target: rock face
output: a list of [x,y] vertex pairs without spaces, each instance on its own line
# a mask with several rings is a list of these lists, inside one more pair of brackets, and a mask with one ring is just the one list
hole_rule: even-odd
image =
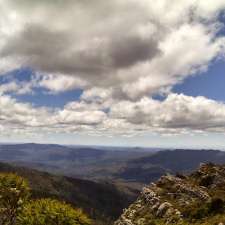
[[173,176],[171,175],[162,176],[156,183],[152,183],[148,186],[144,187],[138,199],[127,209],[125,209],[122,215],[113,225],[156,225],[183,224],[187,225],[192,224],[216,225],[221,224],[225,224],[225,166],[218,166],[211,164],[202,164],[198,170],[188,176],[182,175]]

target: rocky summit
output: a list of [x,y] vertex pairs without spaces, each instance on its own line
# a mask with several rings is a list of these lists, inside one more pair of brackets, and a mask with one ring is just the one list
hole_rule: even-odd
[[125,209],[122,215],[115,223],[115,225],[167,225],[171,224],[186,225],[225,225],[225,166],[209,164],[202,164],[198,170],[188,175],[178,174],[175,176],[169,175],[162,176],[156,183],[152,183],[148,186],[144,187],[138,199],[127,209]]

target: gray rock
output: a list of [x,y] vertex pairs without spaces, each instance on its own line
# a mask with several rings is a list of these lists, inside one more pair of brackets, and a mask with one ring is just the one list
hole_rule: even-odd
[[167,202],[165,202],[161,204],[158,209],[156,213],[156,216],[159,217],[163,217],[167,210],[171,207],[173,206],[169,203]]

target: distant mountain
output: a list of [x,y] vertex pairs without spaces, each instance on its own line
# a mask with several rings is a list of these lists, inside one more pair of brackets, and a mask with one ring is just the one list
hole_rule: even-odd
[[29,182],[32,189],[32,198],[51,197],[59,199],[70,203],[76,207],[82,208],[89,216],[97,221],[96,224],[100,225],[102,220],[104,225],[109,224],[114,220],[122,213],[122,209],[130,204],[136,197],[138,193],[131,189],[121,189],[117,188],[114,184],[106,182],[102,183],[98,183],[90,181],[78,179],[71,178],[62,176],[56,176],[45,172],[41,172],[23,167],[19,167],[10,165],[11,164],[0,163],[0,172],[6,172],[15,173],[27,179]]
[[160,166],[148,165],[150,166],[146,167],[141,165],[132,165],[128,163],[125,167],[121,168],[120,171],[115,174],[115,178],[120,179],[126,180],[128,182],[139,182],[145,184],[149,183],[156,180],[160,177],[170,171]]
[[156,182],[149,185],[143,188],[142,192],[138,198],[129,208],[125,210],[121,216],[113,225],[167,225],[171,224],[182,225],[221,225],[225,224],[225,166],[216,165],[209,163],[211,164],[202,164],[198,170],[188,176],[183,175],[171,176],[172,175],[163,176]]
[[158,178],[167,173],[172,173],[174,174],[178,172],[190,172],[194,170],[199,167],[200,163],[205,163],[210,162],[214,163],[221,164],[225,163],[225,152],[221,151],[213,150],[186,150],[179,149],[175,150],[160,151],[156,153],[149,156],[142,157],[137,159],[129,160],[124,167],[121,168],[115,175],[115,177],[124,179],[128,181],[134,181],[143,183],[147,184],[158,179]]
[[99,149],[91,147],[85,147],[63,146],[59,145],[37,144],[29,143],[31,144],[14,144],[12,145],[8,144],[0,145],[0,161],[15,163],[18,165],[27,166],[37,169],[55,173],[67,175],[75,177],[79,177],[92,179],[105,178],[112,175],[108,170],[116,169],[122,164],[128,160],[148,155],[158,150],[145,151],[147,150],[145,148],[142,152],[140,149],[132,148],[125,150],[108,150]]
[[137,188],[141,188],[142,186],[156,180],[163,175],[168,173],[185,172],[189,172],[197,168],[200,163],[210,162],[217,163],[225,163],[225,152],[214,150],[186,150],[182,149],[172,150],[133,148],[124,148],[106,147],[106,148],[94,146],[90,147],[84,146],[68,146],[41,144],[31,144],[21,144],[9,145],[11,144],[0,145],[0,161],[14,163],[15,165],[24,166],[56,174],[66,175],[67,176],[95,181],[108,180],[123,185]]

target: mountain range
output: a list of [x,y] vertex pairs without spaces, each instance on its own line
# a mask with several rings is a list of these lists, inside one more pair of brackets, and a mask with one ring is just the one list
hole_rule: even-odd
[[225,152],[217,150],[204,150],[182,149],[168,150],[148,148],[119,148],[111,147],[113,149],[94,146],[68,146],[44,144],[31,144],[8,144],[0,145],[0,161],[10,163],[19,166],[23,166],[60,175],[76,178],[86,179],[94,181],[104,181],[115,182],[136,188],[140,190],[142,186],[156,180],[163,175],[167,173],[174,174],[178,172],[182,172],[187,173],[197,168],[200,163],[212,162],[220,164],[225,163]]
[[157,180],[161,177],[171,174],[176,175],[181,173],[185,176],[191,173],[198,168],[201,163],[215,163],[219,165],[225,164],[225,152],[217,150],[207,150],[179,149],[173,150],[155,149],[129,148],[120,149],[114,148],[110,149],[106,148],[75,146],[47,145],[29,143],[31,144],[8,144],[0,145],[0,172],[10,172],[15,173],[27,179],[31,185],[33,198],[46,197],[53,197],[67,202],[76,207],[82,208],[96,223],[96,225],[110,225],[116,220],[126,207],[134,201],[140,193],[143,187]]

